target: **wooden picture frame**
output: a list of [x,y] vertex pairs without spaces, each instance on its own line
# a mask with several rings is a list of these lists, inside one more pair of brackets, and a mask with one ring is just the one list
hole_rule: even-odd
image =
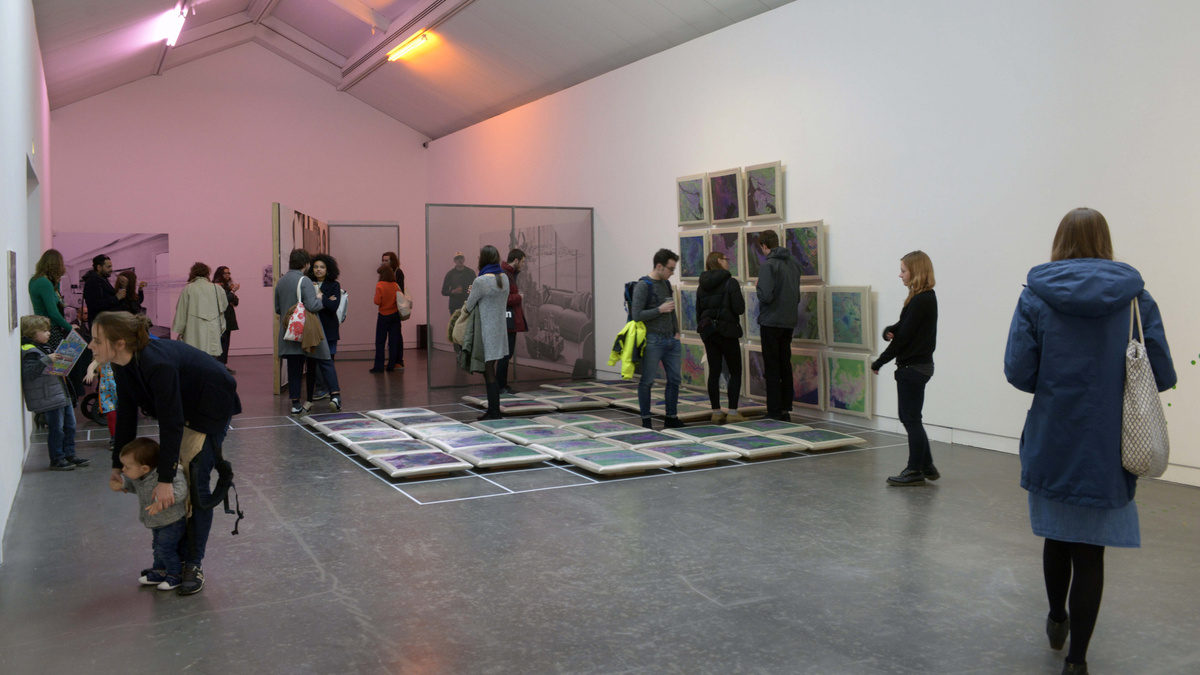
[[709,221],[708,188],[707,174],[703,173],[676,178],[676,207],[679,226],[707,225]]
[[762,220],[782,219],[784,212],[784,175],[781,161],[748,166],[743,169],[743,187],[745,210],[745,218],[747,222]]
[[826,344],[832,347],[872,350],[874,334],[872,323],[871,286],[824,286]]
[[826,410],[825,395],[825,362],[822,351],[817,349],[807,349],[792,347],[791,352],[790,365],[792,369],[793,385],[793,394],[792,398],[794,406],[822,411]]
[[707,231],[701,230],[682,231],[679,235],[679,258],[678,265],[680,281],[696,281],[705,269],[706,260],[709,252],[709,237]]
[[871,355],[863,353],[828,351],[824,353],[825,369],[825,399],[827,411],[869,418],[873,418],[874,400],[874,374],[870,371]]
[[744,281],[743,275],[745,267],[742,252],[743,248],[741,230],[740,226],[731,228],[720,228],[707,230],[709,252],[718,251],[722,252],[730,261],[730,266],[729,270],[732,276],[740,281]]
[[743,278],[748,282],[756,282],[758,278],[758,270],[765,262],[766,256],[762,253],[758,243],[760,233],[767,231],[774,231],[782,244],[783,240],[780,226],[776,225],[764,225],[746,226],[742,228],[741,246],[745,263]]
[[781,245],[787,247],[801,266],[801,283],[825,283],[828,277],[826,247],[827,232],[822,220],[781,225]]
[[706,180],[708,195],[708,204],[709,222],[715,225],[744,222],[745,216],[744,182],[741,167],[714,172],[708,172]]
[[698,327],[699,315],[697,304],[697,296],[698,286],[693,284],[677,284],[674,290],[676,309],[681,335],[699,337]]
[[801,285],[800,290],[800,296],[798,306],[798,322],[793,334],[793,342],[808,344],[822,345],[826,344],[825,294],[823,286],[815,286]]

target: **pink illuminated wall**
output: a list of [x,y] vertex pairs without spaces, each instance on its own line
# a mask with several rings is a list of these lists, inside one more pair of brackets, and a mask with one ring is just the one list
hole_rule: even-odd
[[[229,266],[242,286],[238,314],[240,329],[232,338],[232,354],[271,353],[273,305],[272,289],[261,287],[262,267],[271,263],[271,203],[279,202],[328,222],[400,222],[402,245],[399,252],[412,296],[424,299],[424,211],[426,179],[424,137],[255,44],[246,44],[53,111],[50,123],[56,146],[56,232],[167,232],[171,239],[171,277],[183,280],[193,261]],[[411,324],[425,323],[425,306],[420,302]],[[416,330],[407,330],[406,341],[415,345]]]

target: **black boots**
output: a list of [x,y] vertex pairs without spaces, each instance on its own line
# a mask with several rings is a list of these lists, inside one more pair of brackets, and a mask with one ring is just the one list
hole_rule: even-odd
[[486,382],[486,387],[488,404],[487,409],[484,415],[478,418],[479,421],[487,420],[502,419],[503,417],[499,407],[500,388],[498,382],[493,381],[491,382]]

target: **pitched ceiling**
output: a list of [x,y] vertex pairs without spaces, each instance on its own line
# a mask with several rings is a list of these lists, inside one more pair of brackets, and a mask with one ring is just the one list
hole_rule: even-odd
[[[438,138],[519,106],[779,6],[793,0],[196,0],[185,3],[189,12],[175,46],[167,47],[165,21],[180,6],[177,0],[33,0],[52,110],[251,40],[432,139]],[[425,31],[429,40],[400,61],[388,62],[387,52]]]

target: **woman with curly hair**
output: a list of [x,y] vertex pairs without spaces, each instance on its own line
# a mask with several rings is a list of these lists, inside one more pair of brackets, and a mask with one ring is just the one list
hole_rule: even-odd
[[232,331],[239,330],[236,315],[236,307],[239,303],[237,292],[241,285],[233,282],[230,270],[227,266],[219,266],[213,274],[213,283],[223,289],[228,302],[228,306],[224,313],[226,326],[221,338],[222,352],[218,359],[232,375],[235,371],[227,367],[228,355],[231,335]]
[[63,315],[64,303],[59,291],[59,282],[65,274],[65,264],[62,254],[55,249],[47,249],[35,264],[35,273],[29,283],[29,292],[34,314],[48,318],[51,323],[51,337],[46,346],[53,351],[73,328]]
[[[322,309],[317,314],[325,334],[329,349],[331,362],[334,360],[340,335],[340,323],[338,312],[343,293],[338,280],[340,272],[336,259],[326,253],[314,255],[307,275],[313,282],[322,301]],[[329,394],[325,380],[320,370],[318,370],[316,381],[321,390],[315,396],[311,383],[308,392],[308,400],[320,400]]]

